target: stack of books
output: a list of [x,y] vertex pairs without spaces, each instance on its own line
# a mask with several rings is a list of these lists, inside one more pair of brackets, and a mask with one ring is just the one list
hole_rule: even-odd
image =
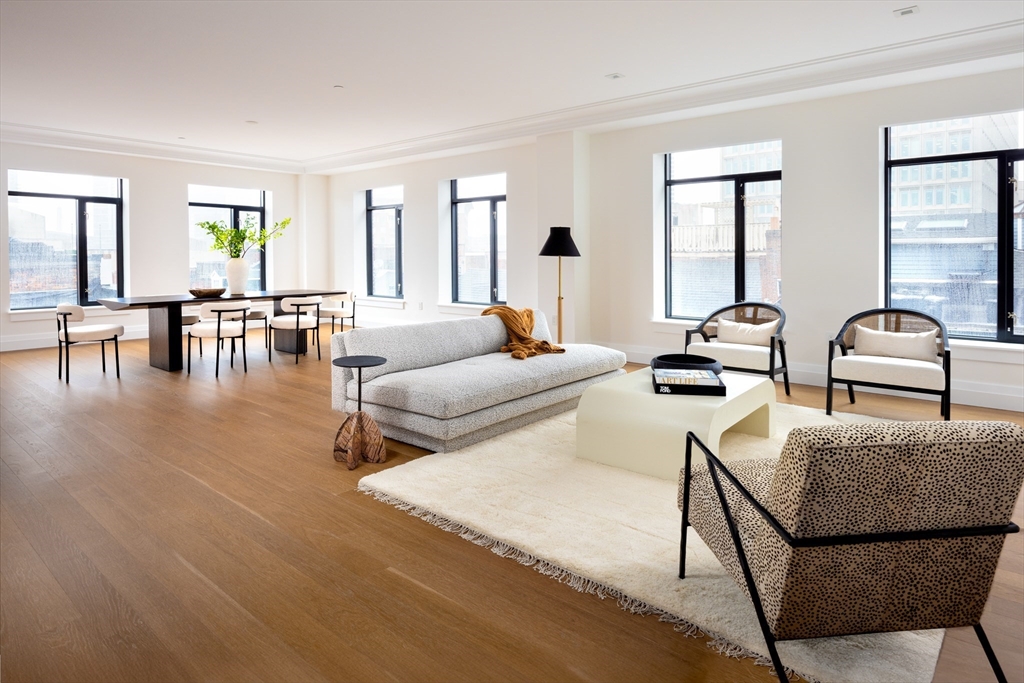
[[661,394],[676,394],[726,396],[726,387],[716,373],[706,370],[670,369],[658,368],[653,370],[653,382],[655,392]]

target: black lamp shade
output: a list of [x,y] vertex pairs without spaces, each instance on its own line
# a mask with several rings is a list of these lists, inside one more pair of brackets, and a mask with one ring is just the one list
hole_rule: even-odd
[[581,255],[571,236],[569,227],[551,227],[549,236],[538,255],[545,256],[580,257]]

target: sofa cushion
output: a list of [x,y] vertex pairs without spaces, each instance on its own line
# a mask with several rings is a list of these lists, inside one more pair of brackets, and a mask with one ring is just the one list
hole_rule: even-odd
[[[522,360],[513,359],[508,353],[491,353],[443,364],[390,373],[366,382],[364,369],[363,401],[442,419],[449,419],[549,389],[613,371],[625,366],[626,358],[622,352],[600,346],[585,344],[567,344],[565,354],[546,354]],[[358,393],[357,380],[351,380],[348,387],[348,398],[355,399]]]
[[387,358],[387,363],[378,367],[362,369],[364,383],[383,375],[438,365],[476,356],[497,352],[509,340],[504,324],[495,316],[482,316],[456,320],[375,328],[357,328],[344,334],[345,355],[373,355]]
[[[765,371],[769,370],[769,355],[772,351],[771,347],[748,344],[740,344],[721,342],[695,342],[689,344],[686,349],[687,353],[700,355],[713,358],[721,362],[724,366]],[[777,352],[775,352],[776,358],[775,367],[779,367],[780,363]]]
[[859,354],[839,356],[832,360],[832,375],[835,380],[848,380],[920,388],[941,391],[945,389],[945,373],[942,367],[934,362],[882,356],[872,356]]

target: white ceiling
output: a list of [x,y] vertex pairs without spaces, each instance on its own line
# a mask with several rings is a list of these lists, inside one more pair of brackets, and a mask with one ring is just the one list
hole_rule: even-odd
[[[50,1],[1,0],[0,5],[0,116],[4,139],[55,142],[88,148],[131,149],[156,155],[322,172],[389,158],[530,135],[771,94],[981,60],[1004,65],[1018,64],[1024,48],[1024,3],[1015,0],[919,1],[920,13],[896,19],[891,12],[914,1],[665,2],[617,1],[330,2]],[[614,71],[627,76],[615,81],[604,77]]]

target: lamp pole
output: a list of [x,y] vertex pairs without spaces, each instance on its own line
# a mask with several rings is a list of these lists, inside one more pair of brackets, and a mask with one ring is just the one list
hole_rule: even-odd
[[557,311],[557,343],[562,344],[563,328],[563,306],[562,283],[562,256],[558,256],[558,288]]

